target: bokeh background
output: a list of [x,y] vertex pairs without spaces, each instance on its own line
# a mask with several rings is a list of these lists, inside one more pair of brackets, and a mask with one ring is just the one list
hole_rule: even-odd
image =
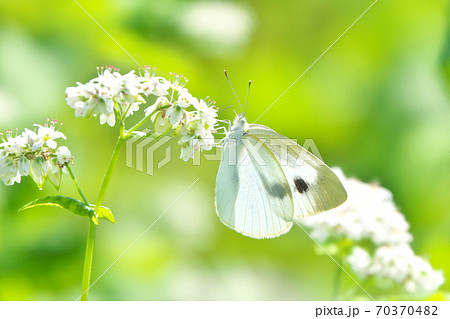
[[[377,181],[392,191],[395,201],[410,223],[414,250],[427,258],[436,269],[443,269],[446,277],[450,274],[450,111],[449,94],[450,72],[449,6],[447,1],[398,0],[378,2],[329,52],[258,121],[300,142],[312,137],[328,165],[342,167],[345,173],[365,181]],[[94,260],[93,278],[98,277],[148,225],[152,223],[186,187],[199,177],[199,182],[91,289],[90,300],[325,300],[331,299],[336,266],[328,257],[316,255],[313,242],[298,228],[277,239],[255,240],[243,237],[221,224],[214,211],[214,187],[218,161],[203,161],[199,167],[178,159],[179,150],[174,142],[172,161],[151,176],[126,166],[124,151],[104,202],[115,214],[117,224],[102,223],[98,230]],[[248,79],[253,81],[247,117],[251,123],[371,4],[371,0],[269,1],[161,1],[127,0],[93,1],[79,0],[80,4],[141,64],[158,66],[158,74],[181,73],[189,78],[188,88],[196,96],[212,96],[221,108],[237,104],[223,75],[223,69],[227,69],[241,101],[246,99]],[[138,68],[137,64],[71,0],[59,1],[1,0],[0,5],[0,128],[23,128],[53,116],[63,122],[68,145],[75,157],[75,171],[86,196],[94,202],[117,136],[117,129],[99,125],[97,119],[77,120],[63,98],[65,88],[94,78],[97,65],[112,64],[125,72]],[[37,209],[17,214],[18,208],[37,197],[57,193],[49,183],[40,192],[29,177],[10,188],[0,184],[0,300],[75,300],[79,295],[88,220],[55,208]],[[66,176],[59,194],[78,197],[70,180]],[[343,288],[352,289],[355,285],[346,277]],[[233,112],[227,109],[221,117],[233,119]],[[441,289],[448,292],[450,284],[448,280]],[[376,287],[365,287],[376,295]]]

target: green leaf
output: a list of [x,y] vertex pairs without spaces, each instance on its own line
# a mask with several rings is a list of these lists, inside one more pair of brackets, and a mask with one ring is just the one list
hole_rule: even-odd
[[[97,215],[99,219],[104,219],[109,221],[114,224],[115,224],[115,219],[110,209],[104,206],[101,206],[99,210]],[[95,205],[91,205],[91,209],[94,209]]]
[[69,197],[61,196],[47,196],[33,201],[25,205],[19,209],[19,212],[32,208],[40,206],[50,206],[63,208],[77,215],[90,218],[95,224],[98,224],[98,218],[107,220],[113,223],[115,223],[114,217],[110,209],[103,206],[101,207],[97,216],[94,212],[93,205],[88,206],[84,203],[78,200]]

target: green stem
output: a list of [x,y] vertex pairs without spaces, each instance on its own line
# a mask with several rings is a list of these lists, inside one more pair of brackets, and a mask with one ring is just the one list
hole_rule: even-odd
[[[88,301],[88,296],[90,285],[91,274],[93,255],[96,231],[97,226],[91,219],[90,221],[89,230],[87,242],[83,273],[82,286],[82,290],[81,301]],[[99,208],[100,208],[106,193],[107,188],[111,179],[112,174],[119,157],[121,149],[126,139],[123,133],[123,128],[121,125],[121,131],[115,148],[112,156],[106,173],[104,177],[100,191],[94,209],[95,213],[98,213]]]
[[132,127],[127,133],[125,137],[126,138],[130,137],[132,132],[136,131],[139,128],[149,120],[152,115],[161,110],[170,107],[168,106],[162,106],[164,107],[159,107],[157,108],[151,113],[147,116]]
[[[97,214],[100,207],[104,199],[114,169],[119,157],[121,149],[125,141],[131,137],[131,133],[136,130],[149,120],[151,116],[162,109],[168,107],[159,107],[150,114],[135,125],[125,134],[125,129],[123,121],[120,122],[120,134],[106,173],[104,177],[100,191],[95,205],[94,212]],[[97,225],[91,220],[90,220],[88,236],[86,247],[86,251],[84,264],[82,284],[82,290],[81,301],[87,301],[90,287],[91,272],[92,266],[96,229]],[[85,200],[84,196],[79,188],[71,170],[69,170],[69,174],[71,174],[73,180],[81,196]]]
[[87,206],[89,203],[79,186],[78,183],[78,182],[69,164],[65,166],[66,167],[77,190],[81,197]]
[[90,219],[89,224],[89,229],[85,255],[84,265],[83,272],[81,296],[80,301],[88,301],[88,296],[90,285],[91,273],[93,257],[94,247],[95,242],[96,230],[97,225]]
[[97,212],[101,205],[104,199],[106,192],[108,186],[111,179],[112,174],[119,157],[121,149],[126,139],[123,136],[119,137],[108,167],[107,171],[104,177],[102,185],[97,199],[94,210]]

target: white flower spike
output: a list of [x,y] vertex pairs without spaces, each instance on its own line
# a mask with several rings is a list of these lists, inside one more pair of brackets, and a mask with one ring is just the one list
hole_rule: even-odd
[[[172,129],[175,135],[182,135],[180,142],[182,146],[181,157],[185,160],[192,158],[195,151],[211,149],[213,142],[213,135],[217,122],[217,112],[214,101],[194,98],[185,87],[188,80],[180,74],[170,73],[169,80],[162,77],[155,76],[155,68],[145,67],[142,76],[136,75],[134,70],[122,76],[117,69],[109,66],[98,69],[98,76],[85,84],[77,83],[77,87],[67,87],[66,92],[66,103],[75,110],[75,116],[86,118],[93,116],[99,116],[100,124],[107,124],[112,127],[118,122],[122,123],[127,118],[139,110],[141,105],[146,104],[148,99],[154,98],[155,102],[144,110],[145,118],[149,117],[153,123],[155,132],[162,134]],[[50,140],[49,148],[53,146]]]
[[[348,254],[344,258],[355,273],[362,278],[375,277],[381,286],[385,287],[395,283],[403,288],[407,292],[414,295],[428,295],[433,293],[445,282],[441,271],[434,270],[428,262],[414,253],[410,246],[413,237],[409,232],[409,226],[403,214],[399,212],[392,199],[392,193],[376,184],[368,184],[352,178],[346,178],[340,169],[335,169],[335,172],[342,182],[348,193],[348,200],[332,212],[309,217],[298,221],[311,229],[311,235],[323,244],[337,247],[337,253]],[[339,249],[341,242],[345,248]]]

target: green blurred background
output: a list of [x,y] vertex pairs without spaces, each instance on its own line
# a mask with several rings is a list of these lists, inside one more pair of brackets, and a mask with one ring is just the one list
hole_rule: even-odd
[[[434,268],[443,269],[447,278],[450,271],[450,138],[449,76],[450,70],[449,10],[447,1],[400,0],[378,2],[303,78],[258,121],[291,138],[313,138],[328,165],[342,167],[347,175],[366,181],[378,181],[393,192],[395,201],[411,225],[414,251],[429,259]],[[178,159],[179,150],[174,143],[174,160],[151,176],[126,166],[124,151],[104,202],[115,214],[117,225],[102,222],[98,230],[94,260],[93,279],[97,278],[172,202],[198,176],[200,181],[92,288],[91,300],[326,300],[331,298],[336,266],[327,256],[316,256],[313,242],[298,228],[275,240],[253,240],[240,235],[222,225],[214,212],[214,187],[218,161],[203,161],[200,167]],[[159,75],[167,76],[172,71],[189,77],[188,89],[197,97],[212,96],[221,108],[237,104],[223,75],[222,69],[227,69],[241,100],[245,100],[248,79],[253,82],[247,118],[253,121],[370,5],[371,0],[269,1],[256,0],[225,2],[119,0],[83,2],[79,2],[140,64],[157,66]],[[126,72],[139,66],[72,1],[43,1],[1,0],[0,5],[0,127],[24,129],[53,116],[63,122],[68,145],[75,157],[75,171],[86,196],[94,202],[117,135],[117,129],[99,125],[98,120],[76,119],[64,99],[65,88],[95,77],[97,65],[111,64]],[[49,184],[40,192],[29,177],[10,188],[0,184],[0,300],[75,300],[79,294],[88,221],[55,208],[39,209],[19,214],[16,209],[37,197],[57,193]],[[65,176],[60,194],[78,197],[69,178]],[[351,289],[355,285],[346,277],[344,287]],[[232,119],[233,112],[229,109],[221,116]],[[442,288],[448,292],[450,285],[448,280]],[[366,287],[374,294],[375,287]]]

